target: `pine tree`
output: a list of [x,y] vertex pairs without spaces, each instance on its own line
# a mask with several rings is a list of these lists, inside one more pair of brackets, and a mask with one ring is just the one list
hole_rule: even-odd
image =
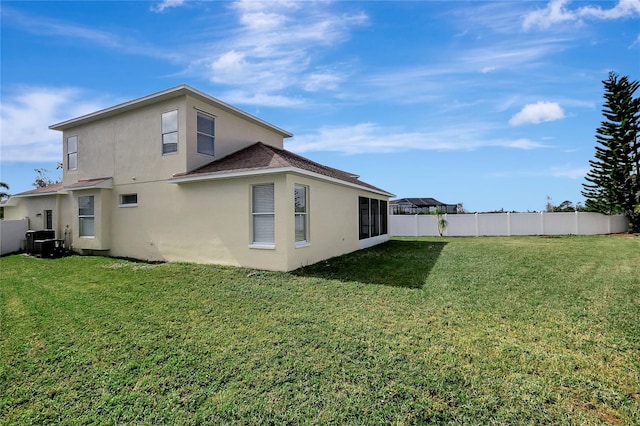
[[640,86],[638,81],[629,81],[627,76],[621,77],[610,71],[608,80],[603,81],[605,90],[603,110],[604,120],[596,131],[595,159],[589,161],[591,169],[587,174],[582,193],[586,200],[585,206],[588,210],[609,214],[623,213],[627,215],[633,231],[640,231],[640,215],[637,195],[640,191],[640,180],[637,176],[640,170],[640,98],[634,98],[634,94]]

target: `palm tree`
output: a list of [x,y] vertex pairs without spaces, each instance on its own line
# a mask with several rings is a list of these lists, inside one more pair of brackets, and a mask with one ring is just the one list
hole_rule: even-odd
[[7,198],[11,195],[9,193],[4,191],[5,190],[9,190],[9,185],[3,182],[0,182],[0,200],[5,199],[3,198]]

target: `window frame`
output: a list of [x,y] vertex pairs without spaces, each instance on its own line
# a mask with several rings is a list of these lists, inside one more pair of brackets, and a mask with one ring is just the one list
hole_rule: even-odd
[[[95,196],[91,195],[92,196],[78,196],[78,217],[79,221],[78,226],[78,234],[80,238],[95,238]],[[82,199],[91,199],[90,205],[91,209],[90,213],[85,211],[83,215]],[[84,229],[83,222],[92,223],[92,234],[83,234]]]
[[[304,247],[310,245],[309,232],[310,234],[309,225],[310,224],[309,217],[309,186],[300,184],[294,184],[294,241],[296,247]],[[303,228],[303,238],[298,240],[298,220],[299,216],[302,220]],[[303,190],[304,201],[301,207],[298,206],[297,190]]]
[[[167,111],[161,114],[161,132],[162,152],[162,156],[175,154],[178,152],[179,134],[179,114],[178,109],[174,109],[176,110]],[[175,114],[175,129],[168,127],[174,123],[169,122],[168,118],[166,123],[164,118],[169,116],[169,114]],[[173,138],[175,135],[175,142],[166,142],[166,141],[170,135]],[[167,146],[173,148],[175,145],[175,149],[167,150]]]
[[[77,156],[78,152],[78,139],[77,135],[67,137],[67,142],[66,146],[67,150],[67,170],[77,170],[78,162]],[[73,150],[70,149],[70,143],[72,140],[75,146]],[[71,167],[72,162],[71,160],[73,157],[73,167]]]
[[[200,110],[196,110],[196,153],[202,155],[209,157],[215,157],[215,116]],[[204,152],[200,150],[200,137],[206,138],[210,138],[210,142],[211,146],[210,152]],[[211,121],[212,134],[206,133],[204,128],[202,131],[199,126],[200,118]]]
[[49,209],[45,209],[43,212],[43,228],[46,230],[52,230],[53,228],[53,210]]
[[384,200],[359,196],[358,199],[358,210],[359,240],[366,239],[388,234],[388,202]]
[[[251,185],[251,242],[249,246],[251,248],[266,249],[275,249],[275,184],[273,183],[261,183],[257,184]],[[271,187],[271,198],[270,202],[271,206],[271,210],[257,211],[260,206],[257,199],[260,194],[257,194],[257,189]],[[258,237],[259,219],[271,218],[271,229],[272,231],[271,240],[262,240],[262,238]]]
[[[120,194],[119,199],[119,207],[137,207],[138,205],[138,194],[136,193],[128,193],[124,194]],[[125,197],[132,197],[135,196],[135,201],[133,202],[127,202],[127,201]]]

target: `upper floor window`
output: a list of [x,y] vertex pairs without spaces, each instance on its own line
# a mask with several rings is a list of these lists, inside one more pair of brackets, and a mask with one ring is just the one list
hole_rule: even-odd
[[78,149],[77,142],[77,136],[72,136],[67,139],[67,170],[73,170],[77,169],[77,153]]
[[178,144],[178,111],[174,110],[162,114],[162,151],[163,155],[177,152]]
[[198,112],[197,115],[197,153],[213,156],[214,154],[214,145],[215,133],[214,118],[208,115]]

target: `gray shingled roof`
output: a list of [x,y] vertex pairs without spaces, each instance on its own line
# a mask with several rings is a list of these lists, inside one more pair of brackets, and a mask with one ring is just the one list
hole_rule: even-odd
[[388,192],[359,180],[357,175],[322,165],[306,158],[286,150],[267,145],[260,141],[248,147],[240,150],[188,173],[175,174],[174,179],[221,175],[234,172],[264,170],[280,168],[294,168],[314,173],[360,186],[379,192],[387,193]]
[[417,207],[433,207],[438,206],[449,205],[449,204],[441,202],[433,198],[427,197],[422,198],[404,198],[396,200],[391,201],[392,204],[397,204],[403,202],[407,202]]
[[61,182],[53,184],[43,187],[42,187],[27,191],[12,195],[14,196],[32,196],[39,195],[54,194],[63,189],[63,186]]

